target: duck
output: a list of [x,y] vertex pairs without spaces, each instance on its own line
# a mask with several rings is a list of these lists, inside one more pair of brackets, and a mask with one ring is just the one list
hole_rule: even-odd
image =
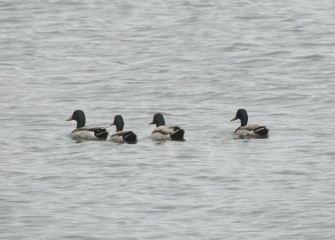
[[151,139],[157,141],[171,140],[174,141],[185,141],[184,136],[185,131],[178,126],[167,126],[165,125],[165,121],[163,115],[160,113],[156,113],[153,118],[152,122],[148,124],[155,124],[156,128],[152,131],[151,135]]
[[236,113],[236,116],[230,121],[234,121],[238,119],[241,121],[241,126],[239,127],[235,130],[235,134],[240,138],[267,138],[270,130],[267,127],[255,124],[249,124],[248,126],[248,115],[246,110],[244,109],[238,109]]
[[114,121],[111,125],[111,126],[115,125],[116,127],[116,133],[110,134],[108,138],[108,141],[110,141],[121,144],[124,143],[132,144],[136,144],[138,140],[137,137],[137,135],[132,131],[127,131],[123,130],[124,125],[124,121],[122,116],[121,115],[117,115],[114,117]]
[[76,129],[71,132],[71,136],[73,139],[80,140],[106,140],[109,134],[106,129],[107,128],[101,127],[85,127],[86,118],[84,112],[81,110],[75,110],[72,115],[72,116],[67,119],[66,120],[66,121],[70,121],[74,120],[78,123]]

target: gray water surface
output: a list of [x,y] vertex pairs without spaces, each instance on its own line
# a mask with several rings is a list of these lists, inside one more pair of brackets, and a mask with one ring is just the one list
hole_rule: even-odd
[[[334,134],[335,72],[335,2],[330,0],[314,1],[251,1],[245,0],[211,1],[131,1],[84,0],[58,1],[29,1],[3,0],[0,4],[0,125],[0,239],[7,239],[249,239],[319,239],[335,239],[335,166]],[[107,142],[76,142],[68,136],[75,127],[75,122],[64,122],[77,108],[86,112],[87,124],[101,124],[114,133],[114,127],[108,127],[117,113],[123,115],[126,128],[134,131],[140,137],[137,145],[119,145]],[[153,127],[148,125],[156,111],[163,113],[167,124],[180,124],[186,131],[185,142],[154,142],[148,139]],[[230,122],[238,108],[248,109],[250,123],[263,124],[271,129],[269,139],[237,140],[233,133],[238,126],[238,122]]]

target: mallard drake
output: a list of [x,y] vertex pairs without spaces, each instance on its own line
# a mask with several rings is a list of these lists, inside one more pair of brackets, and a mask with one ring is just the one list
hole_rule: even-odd
[[264,126],[257,125],[255,124],[251,124],[247,125],[248,121],[248,115],[246,110],[244,109],[238,109],[238,110],[235,117],[230,121],[238,120],[239,118],[241,122],[241,126],[235,130],[235,134],[240,138],[267,138],[270,130]]
[[107,139],[108,133],[104,127],[85,127],[85,124],[86,120],[84,112],[81,110],[75,110],[70,118],[66,119],[66,121],[76,120],[77,124],[77,128],[71,132],[71,137],[78,140],[105,140]]
[[180,141],[184,141],[184,135],[185,131],[178,126],[165,126],[165,121],[163,115],[159,113],[156,113],[153,118],[153,120],[150,124],[156,124],[156,128],[152,131],[151,138],[151,139],[156,141],[169,140]]
[[137,135],[131,131],[125,131],[123,130],[124,124],[123,118],[121,115],[117,115],[114,117],[114,121],[111,125],[111,126],[114,125],[116,126],[116,131],[118,132],[109,135],[108,140],[116,143],[124,143],[133,144],[137,143]]

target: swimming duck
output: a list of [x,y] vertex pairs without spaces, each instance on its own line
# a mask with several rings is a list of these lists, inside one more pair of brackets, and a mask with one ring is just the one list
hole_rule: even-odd
[[153,140],[158,141],[169,140],[180,141],[184,141],[184,135],[185,131],[179,127],[177,126],[165,126],[165,121],[163,115],[159,113],[156,113],[153,118],[153,120],[150,124],[156,124],[156,128],[152,131],[151,138]]
[[247,125],[248,121],[248,115],[246,110],[244,109],[238,109],[238,110],[235,117],[230,121],[238,120],[239,118],[241,122],[241,126],[235,130],[235,134],[240,138],[267,138],[268,136],[268,132],[271,130],[263,126],[258,125],[254,124],[251,124]]
[[71,137],[78,140],[106,140],[108,135],[108,133],[105,128],[101,127],[85,127],[85,122],[86,120],[84,112],[81,110],[75,110],[70,118],[66,119],[66,121],[76,120],[77,124],[77,128],[71,132]]
[[124,143],[133,144],[137,143],[137,135],[135,134],[131,131],[125,131],[123,130],[124,124],[123,117],[120,115],[116,115],[114,118],[114,122],[110,125],[114,125],[116,126],[116,130],[117,132],[112,134],[108,137],[108,141],[111,141],[117,143]]

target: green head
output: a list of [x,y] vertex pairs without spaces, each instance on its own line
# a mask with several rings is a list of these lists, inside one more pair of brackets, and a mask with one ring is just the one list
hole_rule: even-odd
[[157,127],[164,125],[165,125],[165,121],[163,115],[159,113],[156,113],[153,118],[153,121],[149,124],[156,124]]
[[124,124],[123,117],[120,115],[116,115],[114,119],[114,122],[110,125],[115,125],[116,127],[117,132],[120,131],[122,131],[124,126]]
[[248,115],[246,110],[244,109],[238,109],[238,110],[235,117],[232,119],[230,120],[233,121],[239,119],[240,119],[241,123],[241,125],[242,127],[247,125],[248,121]]
[[75,110],[70,118],[66,119],[66,121],[68,121],[75,120],[77,123],[77,128],[80,128],[85,126],[85,122],[86,120],[84,112],[81,110]]

